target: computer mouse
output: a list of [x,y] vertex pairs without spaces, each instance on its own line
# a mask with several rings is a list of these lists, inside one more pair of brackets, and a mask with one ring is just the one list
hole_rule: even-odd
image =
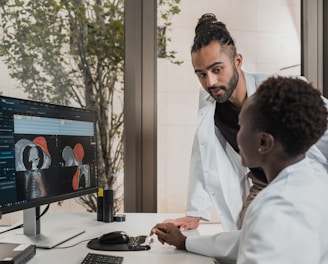
[[123,231],[115,231],[113,232],[107,233],[102,235],[99,239],[100,242],[106,244],[119,244],[128,243],[129,241],[129,235]]

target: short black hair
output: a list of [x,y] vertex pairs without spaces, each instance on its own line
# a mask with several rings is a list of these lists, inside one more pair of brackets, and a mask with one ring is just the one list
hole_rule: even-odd
[[226,26],[223,22],[218,21],[215,15],[211,13],[203,14],[199,20],[195,28],[195,34],[192,47],[190,52],[195,52],[208,45],[213,41],[218,41],[223,48],[229,47],[229,50],[232,57],[236,56],[236,50],[235,43],[228,30]]
[[253,112],[251,115],[254,126],[258,129],[272,134],[277,141],[281,142],[284,147],[287,154],[294,156],[306,152],[311,146],[317,142],[327,129],[327,109],[318,89],[314,88],[312,84],[299,78],[276,76],[269,78],[262,83],[254,95],[254,99],[248,109]]

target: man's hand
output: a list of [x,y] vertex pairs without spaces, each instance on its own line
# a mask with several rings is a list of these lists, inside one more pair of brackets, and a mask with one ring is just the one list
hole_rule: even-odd
[[156,225],[156,226],[152,228],[150,235],[156,234],[158,238],[158,239],[162,244],[167,243],[167,244],[175,246],[176,248],[185,250],[186,249],[185,244],[186,238],[174,224],[170,223],[161,223]]
[[181,231],[189,230],[191,229],[195,229],[199,226],[200,218],[201,217],[197,217],[188,216],[179,218],[175,219],[167,219],[162,223],[171,223],[178,227],[180,230]]

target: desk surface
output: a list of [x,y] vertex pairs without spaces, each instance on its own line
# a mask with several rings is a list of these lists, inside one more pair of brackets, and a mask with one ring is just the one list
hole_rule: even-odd
[[[165,263],[177,263],[181,264],[186,263],[209,264],[215,262],[211,258],[176,249],[168,245],[162,245],[156,238],[149,251],[98,251],[89,249],[86,245],[89,240],[100,236],[105,233],[116,231],[125,231],[131,236],[148,235],[152,227],[157,223],[161,222],[165,219],[170,218],[174,218],[182,215],[142,213],[132,213],[126,214],[126,222],[120,222],[106,223],[96,221],[96,215],[91,213],[73,213],[71,214],[53,213],[47,214],[42,218],[41,227],[41,231],[50,227],[49,222],[61,226],[65,227],[69,226],[83,228],[85,232],[63,243],[52,249],[37,249],[36,255],[27,263],[32,264],[59,264],[79,264],[88,252],[122,256],[124,257],[124,264],[134,263],[135,264],[154,263],[158,264]],[[219,224],[201,224],[198,230],[189,231],[185,233],[188,237],[190,235],[209,234],[221,231]],[[8,232],[0,235],[0,240],[10,236],[14,237],[22,233],[21,229]]]

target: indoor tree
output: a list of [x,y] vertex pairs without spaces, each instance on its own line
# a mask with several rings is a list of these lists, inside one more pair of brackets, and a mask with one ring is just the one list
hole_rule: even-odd
[[[1,32],[0,55],[10,71],[11,77],[17,80],[19,84],[18,88],[23,90],[30,99],[58,104],[68,105],[92,109],[97,112],[97,140],[99,185],[118,189],[123,187],[116,184],[118,175],[123,173],[123,141],[124,119],[123,110],[124,82],[123,78],[124,68],[124,0],[45,0],[41,1],[29,0],[0,0]],[[161,22],[166,30],[170,25],[171,16],[180,13],[178,5],[181,0],[158,0]],[[80,202],[90,211],[96,211],[95,195],[89,195],[80,198]],[[161,56],[171,60],[175,60],[175,52],[163,50]],[[165,40],[170,40],[159,30],[158,39],[165,44]],[[123,197],[119,195],[115,197],[117,210]]]

